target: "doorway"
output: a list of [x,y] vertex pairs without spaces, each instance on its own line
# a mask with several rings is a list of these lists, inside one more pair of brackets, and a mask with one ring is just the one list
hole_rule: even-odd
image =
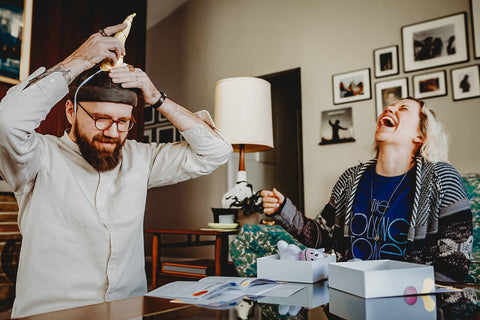
[[[276,187],[282,194],[291,199],[298,209],[304,212],[304,189],[303,166],[302,131],[301,100],[301,86],[300,69],[298,68],[273,74],[266,75],[258,77],[268,81],[271,85],[273,131],[274,143],[274,149],[267,152],[249,153],[245,154],[245,163],[247,174],[247,181],[252,184],[254,191]],[[228,183],[229,189],[235,184],[238,167],[238,153],[234,153],[228,164]]]
[[274,163],[274,175],[265,183],[271,187],[275,187],[287,197],[290,198],[300,211],[304,212],[304,190],[303,167],[302,124],[302,116],[301,111],[302,107],[301,94],[301,76],[300,68],[289,70],[259,77],[271,82],[273,131],[274,141],[274,149],[267,152],[259,153],[259,160]]

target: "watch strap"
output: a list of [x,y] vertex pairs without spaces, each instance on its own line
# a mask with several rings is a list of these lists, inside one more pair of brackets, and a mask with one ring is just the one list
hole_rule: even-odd
[[160,107],[165,101],[167,97],[167,95],[163,92],[161,91],[160,93],[160,97],[158,101],[154,104],[150,106],[155,109],[156,109]]

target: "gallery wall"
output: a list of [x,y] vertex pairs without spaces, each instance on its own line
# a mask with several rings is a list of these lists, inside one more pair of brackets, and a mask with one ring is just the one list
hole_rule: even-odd
[[[331,189],[341,173],[347,168],[372,157],[373,139],[376,116],[374,91],[370,100],[334,105],[332,95],[332,75],[367,68],[372,71],[372,89],[376,82],[406,77],[412,94],[412,76],[445,69],[448,92],[447,96],[425,99],[429,106],[433,108],[449,133],[451,162],[461,173],[480,172],[480,145],[479,141],[480,98],[457,101],[452,101],[450,69],[480,63],[473,58],[470,7],[469,0],[411,0],[327,1],[249,0],[241,1],[198,0],[187,2],[170,16],[147,31],[146,68],[156,84],[172,98],[194,111],[205,109],[213,114],[215,82],[223,78],[241,76],[259,76],[301,67],[305,199],[306,215],[314,217],[328,201]],[[457,13],[467,11],[467,22],[469,62],[407,73],[403,72],[401,28],[407,25]],[[168,187],[153,190],[149,193],[146,224],[155,227],[195,227],[204,226],[211,221],[210,207],[220,204],[219,198],[228,188],[227,166],[223,166],[210,176]],[[321,115],[323,111],[351,107],[355,142],[329,145],[319,145],[321,138]],[[379,79],[373,76],[373,50],[392,45],[399,45],[400,74]],[[274,186],[264,185],[256,188],[270,188]]]

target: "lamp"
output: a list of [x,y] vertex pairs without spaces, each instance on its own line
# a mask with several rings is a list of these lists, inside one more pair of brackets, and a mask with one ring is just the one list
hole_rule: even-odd
[[235,152],[239,152],[239,164],[236,185],[223,196],[222,205],[224,208],[229,207],[233,200],[227,198],[232,196],[236,196],[238,200],[242,200],[252,195],[251,187],[248,187],[245,165],[245,152],[254,152],[267,151],[273,149],[273,137],[270,84],[269,82],[259,78],[249,77],[237,77],[220,80],[216,83],[215,94],[215,122],[217,127],[228,141],[232,144]]

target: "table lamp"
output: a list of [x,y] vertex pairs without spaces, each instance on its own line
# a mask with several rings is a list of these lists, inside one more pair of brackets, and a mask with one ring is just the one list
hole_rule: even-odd
[[232,196],[236,196],[238,200],[242,200],[252,195],[252,191],[251,186],[248,186],[245,164],[245,152],[254,152],[267,151],[273,149],[273,136],[270,83],[262,79],[253,77],[236,77],[221,80],[216,83],[215,94],[215,123],[217,127],[224,136],[232,145],[235,152],[239,152],[239,166],[237,174],[237,178],[235,186],[226,193],[222,199],[222,207],[229,208],[233,201]]

